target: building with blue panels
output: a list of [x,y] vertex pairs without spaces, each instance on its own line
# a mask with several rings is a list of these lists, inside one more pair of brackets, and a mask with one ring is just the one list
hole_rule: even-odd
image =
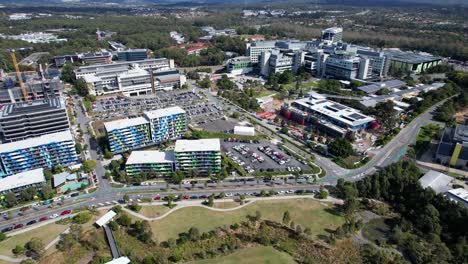
[[186,113],[181,107],[176,106],[167,108],[144,112],[144,115],[150,124],[151,134],[151,139],[153,143],[157,144],[165,141],[170,140],[180,139],[185,134],[187,130]]
[[149,122],[143,117],[136,117],[138,118],[125,119],[117,120],[104,123],[105,128],[110,150],[114,154],[118,153],[122,153],[126,151],[141,148],[147,146],[151,143],[151,137],[150,133]]
[[59,165],[65,167],[75,163],[79,160],[75,150],[75,143],[70,130],[65,130],[67,131],[58,132],[30,138],[0,145],[0,156],[1,166],[0,177],[2,177],[27,171],[39,168],[51,168],[56,165]]

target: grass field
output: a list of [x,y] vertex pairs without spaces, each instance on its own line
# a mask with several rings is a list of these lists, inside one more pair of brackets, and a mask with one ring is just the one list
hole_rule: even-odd
[[296,263],[291,256],[286,253],[278,251],[272,247],[262,247],[249,248],[240,250],[232,254],[225,256],[212,259],[201,260],[197,261],[189,262],[186,264],[235,264],[239,263],[246,264],[289,264]]
[[219,208],[223,209],[232,208],[240,206],[240,203],[236,202],[228,201],[224,201],[226,202],[215,202],[213,207],[215,208]]
[[153,205],[149,206],[142,206],[141,210],[138,212],[141,214],[148,217],[157,217],[162,215],[168,211],[170,210],[167,206],[159,205]]
[[363,236],[370,241],[378,244],[382,244],[382,243],[387,241],[390,233],[391,231],[391,227],[386,223],[386,219],[384,218],[377,218],[379,219],[374,219],[370,221],[363,227],[362,232]]
[[4,241],[0,242],[0,254],[3,255],[14,256],[12,249],[17,245],[25,246],[23,245],[28,242],[31,238],[36,237],[41,238],[45,246],[50,242],[57,236],[68,228],[68,225],[61,225],[53,223],[39,228],[34,229],[30,231],[10,237]]
[[[170,238],[176,238],[179,233],[188,231],[192,227],[196,227],[202,232],[210,231],[217,227],[241,222],[246,220],[248,215],[255,215],[255,211],[260,211],[262,219],[267,219],[279,222],[282,222],[283,213],[288,209],[292,219],[295,223],[311,229],[313,235],[326,234],[325,229],[334,229],[343,223],[342,217],[332,214],[326,210],[327,206],[323,205],[319,202],[309,199],[290,199],[288,200],[278,200],[258,201],[237,210],[226,212],[218,212],[200,207],[190,207],[181,209],[174,212],[163,219],[151,222],[154,234],[158,241],[164,241]],[[333,207],[329,203],[328,207]]]

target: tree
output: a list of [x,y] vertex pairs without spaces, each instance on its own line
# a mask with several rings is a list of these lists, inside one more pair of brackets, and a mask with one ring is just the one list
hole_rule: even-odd
[[92,216],[93,215],[89,212],[82,212],[80,213],[79,213],[72,218],[73,223],[79,224],[83,224],[86,223],[91,220]]
[[192,241],[196,241],[200,239],[200,234],[199,230],[195,227],[191,227],[188,232],[188,238]]
[[207,206],[213,207],[214,205],[214,198],[215,196],[216,195],[212,194],[208,197],[208,200],[206,204],[207,204]]
[[0,232],[0,242],[6,239],[8,237],[2,232]]
[[84,160],[82,163],[82,168],[86,173],[90,173],[91,172],[95,169],[96,165],[96,161],[94,160]]
[[176,170],[172,175],[171,180],[175,183],[181,183],[186,177],[184,173],[179,170]]
[[76,241],[71,234],[67,233],[68,234],[64,234],[57,244],[56,248],[61,251],[64,252],[69,251],[72,247],[72,246],[76,244]]
[[34,259],[39,258],[43,255],[45,248],[44,249],[44,244],[42,240],[36,237],[33,237],[30,241],[25,244],[25,248],[26,248],[28,254],[32,256]]
[[288,225],[290,223],[291,219],[290,213],[289,211],[285,211],[283,215],[283,219],[282,222],[284,225]]
[[310,228],[308,227],[307,226],[304,230],[304,234],[308,235],[309,237],[312,233],[312,232]]
[[141,210],[141,205],[137,204],[139,203],[133,202],[130,206],[129,204],[129,209],[133,211],[138,212]]
[[260,211],[257,210],[255,213],[255,221],[259,221],[260,220],[262,216]]
[[25,248],[24,247],[20,245],[16,245],[15,248],[12,249],[12,253],[16,256],[24,254],[25,250]]
[[295,229],[298,234],[301,234],[303,231],[302,226],[298,224],[296,227],[296,229]]
[[328,152],[333,155],[340,158],[345,158],[353,154],[354,152],[353,148],[350,142],[347,140],[343,138],[338,138],[328,144]]
[[113,158],[112,157],[112,152],[106,147],[104,150],[104,158],[109,159]]
[[168,197],[168,201],[167,206],[170,208],[174,207],[173,206],[173,202],[175,199],[175,195],[173,194],[169,194]]
[[127,202],[131,199],[130,198],[128,194],[124,194],[123,199],[126,203]]
[[131,225],[132,223],[132,219],[125,213],[121,213],[119,217],[120,218],[117,218],[116,222],[122,226],[127,227]]
[[10,192],[5,195],[5,200],[7,207],[12,207],[16,205],[17,203],[17,199],[15,194],[11,192]]
[[82,150],[83,150],[82,146],[78,141],[75,145],[75,149],[77,154],[81,154]]
[[42,187],[41,191],[42,199],[45,200],[51,199],[54,195],[55,192],[54,191],[50,185],[51,184],[44,184]]
[[323,185],[320,185],[319,196],[320,199],[326,199],[328,196],[328,192],[324,187]]
[[390,100],[385,101],[387,102],[382,102],[378,103],[375,107],[375,111],[372,112],[377,118],[380,124],[388,131],[392,130],[396,125],[397,119],[397,111],[393,108],[395,107],[395,103]]

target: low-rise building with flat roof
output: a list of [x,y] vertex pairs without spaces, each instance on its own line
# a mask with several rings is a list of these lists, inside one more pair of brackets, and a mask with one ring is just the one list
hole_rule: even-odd
[[448,166],[452,166],[459,169],[468,169],[468,126],[464,125],[457,125],[455,128],[447,127],[444,130],[436,151],[435,160],[438,163]]
[[221,148],[219,139],[201,139],[197,140],[177,140],[174,148],[175,156],[177,163],[176,168],[183,172],[196,171],[203,175],[211,175],[220,172],[221,168]]
[[38,168],[40,169],[36,169],[16,174],[2,178],[0,178],[0,196],[10,192],[15,193],[16,197],[20,195],[22,190],[32,187],[36,188],[39,191],[46,182],[43,172],[43,168]]
[[174,152],[168,151],[169,152],[153,151],[133,151],[128,158],[126,164],[125,168],[127,175],[132,176],[139,174],[144,173],[149,175],[149,177],[154,176],[165,176],[169,175],[174,172],[175,168],[175,161],[176,163]]
[[452,182],[453,178],[449,176],[442,173],[436,171],[430,170],[419,179],[419,182],[423,188],[428,188],[428,187],[435,191],[437,193],[443,193],[449,190],[450,189],[449,184]]
[[443,58],[433,56],[430,54],[425,53],[421,53],[407,52],[396,49],[392,49],[390,50],[385,50],[384,52],[387,57],[389,61],[390,68],[397,69],[402,69],[400,70],[416,73],[420,73],[428,69],[441,63]]

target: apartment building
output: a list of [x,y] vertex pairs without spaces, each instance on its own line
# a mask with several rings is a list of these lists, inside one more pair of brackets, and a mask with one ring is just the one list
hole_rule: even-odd
[[174,152],[168,151],[169,152],[151,151],[132,151],[126,162],[125,168],[127,175],[132,176],[144,173],[150,176],[154,176],[158,177],[165,176],[169,175],[175,171],[175,161],[176,163]]
[[151,141],[155,144],[160,143],[165,141],[178,139],[183,137],[187,130],[186,112],[181,108],[176,106],[167,108],[144,112],[144,115],[147,121],[149,121],[151,133]]
[[104,123],[107,137],[109,143],[110,151],[115,154],[156,144],[170,140],[180,139],[186,132],[187,130],[186,112],[181,108],[176,106],[157,110],[143,112],[143,117],[117,120]]
[[2,143],[17,141],[32,137],[37,137],[43,135],[70,129],[70,126],[64,98],[56,97],[46,100],[42,100],[25,103],[5,104],[0,110],[0,138]]
[[151,137],[150,133],[149,122],[143,117],[136,117],[138,118],[125,119],[117,120],[104,123],[105,128],[109,146],[112,153],[123,153],[123,152],[148,146],[151,142]]
[[199,140],[177,140],[175,146],[174,150],[176,161],[176,169],[177,169],[183,172],[188,172],[194,170],[203,175],[208,175],[221,172],[221,148],[219,139],[201,139]]
[[56,165],[66,167],[75,163],[79,160],[75,150],[75,143],[70,130],[65,131],[57,132],[13,142],[2,144],[0,148],[0,158],[1,164],[0,177],[14,174],[39,168],[51,168]]
[[0,179],[0,195],[5,195],[8,193],[13,193],[17,196],[20,196],[22,191],[29,188],[33,187],[37,190],[41,190],[42,186],[46,184],[46,180],[43,173],[43,168],[40,168],[32,170],[23,172],[6,177]]

